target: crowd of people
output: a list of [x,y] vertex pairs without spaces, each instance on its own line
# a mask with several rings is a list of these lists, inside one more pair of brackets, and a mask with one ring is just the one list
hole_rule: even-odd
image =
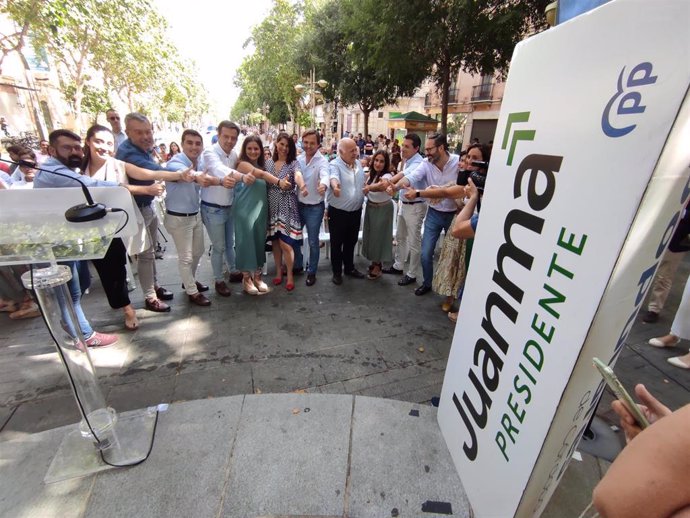
[[[84,139],[68,130],[54,130],[38,151],[9,147],[11,166],[0,174],[0,189],[74,187],[77,181],[94,186],[125,186],[134,198],[139,233],[126,241],[114,239],[104,258],[92,262],[111,307],[123,311],[125,329],[134,330],[140,325],[128,294],[127,261],[134,258],[146,310],[167,313],[173,293],[159,284],[154,253],[159,223],[155,203],[163,197],[163,224],[177,248],[180,280],[191,304],[210,306],[209,287],[197,279],[197,267],[205,249],[205,232],[210,240],[214,293],[225,298],[233,294],[227,282],[241,282],[243,292],[256,296],[271,291],[262,277],[268,245],[276,266],[271,285],[294,291],[296,276],[306,272],[306,287],[315,285],[324,233],[329,241],[332,282],[341,286],[344,277],[375,280],[385,273],[401,275],[400,286],[414,283],[424,264],[424,281],[414,293],[421,296],[431,290],[434,248],[442,230],[446,230],[453,250],[442,264],[458,279],[466,267],[458,262],[459,241],[450,235],[450,223],[459,206],[449,199],[427,209],[426,196],[433,198],[438,194],[428,186],[455,186],[460,158],[449,153],[444,134],[430,135],[422,158],[420,137],[413,132],[405,136],[401,145],[379,136],[375,145],[370,137],[343,138],[329,149],[322,146],[322,136],[318,130],[306,130],[302,135],[266,132],[245,134],[237,124],[224,120],[218,125],[215,143],[204,149],[202,134],[193,129],[183,130],[180,143],[154,145],[152,124],[145,116],[131,112],[122,122],[118,111],[108,110],[106,114],[110,127],[97,124],[89,128]],[[91,284],[88,264],[70,262],[73,275],[68,286],[83,335],[88,346],[101,347],[115,343],[118,337],[93,331],[82,308],[81,297]],[[38,315],[38,307],[18,282],[22,268],[3,269],[2,308],[18,319]],[[370,262],[367,274],[355,268],[354,252],[361,236],[363,254]],[[450,301],[457,297],[460,282],[441,288]],[[400,206],[396,236],[392,234],[397,200]],[[450,197],[465,197],[463,188],[451,191]],[[422,221],[426,221],[425,236],[422,240]],[[417,189],[408,191],[409,178]]]
[[[174,295],[158,281],[155,252],[159,234],[159,212],[177,250],[179,277],[190,304],[210,306],[209,286],[197,279],[198,264],[206,248],[205,234],[210,241],[214,292],[223,298],[232,295],[229,283],[238,282],[247,295],[262,295],[281,286],[288,291],[296,290],[296,277],[306,273],[306,287],[316,284],[321,247],[330,246],[331,281],[339,287],[345,278],[375,280],[386,274],[399,276],[398,286],[415,285],[414,295],[422,296],[433,290],[444,298],[440,308],[455,322],[479,216],[491,148],[476,141],[460,154],[451,153],[444,134],[429,134],[423,142],[417,133],[408,133],[400,141],[352,134],[324,147],[320,130],[307,130],[301,135],[270,131],[247,131],[230,121],[219,122],[213,144],[205,148],[202,135],[194,129],[183,130],[179,143],[155,145],[152,124],[143,114],[129,113],[122,122],[118,111],[110,109],[105,114],[110,127],[97,124],[88,129],[84,141],[69,130],[55,130],[37,151],[11,145],[7,150],[11,164],[0,162],[0,189],[75,187],[75,179],[87,185],[127,187],[134,199],[139,232],[125,242],[115,238],[103,259],[92,261],[111,308],[123,310],[125,329],[134,330],[140,325],[129,297],[127,263],[133,257],[147,311],[168,312]],[[29,318],[40,314],[32,296],[20,286],[21,267],[10,267],[0,270],[0,310],[9,312],[11,318]],[[114,343],[118,337],[93,331],[81,307],[81,297],[90,285],[89,265],[74,261],[70,293],[87,345],[100,347]],[[687,238],[689,225],[681,225],[667,255],[654,285],[646,321],[653,321],[665,298],[678,261],[680,241]],[[670,335],[649,341],[653,347],[673,347],[687,334],[680,323],[674,323]],[[272,252],[275,268],[270,283],[263,281],[267,248]],[[369,262],[368,271],[362,272],[355,267],[355,249],[361,238],[361,253]],[[690,354],[668,360],[677,367],[690,369]],[[438,260],[434,261],[437,242],[444,233]]]
[[[138,233],[125,241],[115,238],[102,259],[92,261],[110,306],[123,312],[125,329],[135,330],[140,326],[129,296],[126,262],[134,257],[147,311],[169,312],[173,293],[159,284],[154,251],[158,235],[159,220],[155,204],[163,197],[163,224],[177,247],[179,277],[190,303],[205,307],[213,303],[206,294],[211,288],[197,279],[197,269],[205,248],[205,233],[210,240],[213,287],[217,296],[228,297],[233,293],[227,282],[239,282],[247,295],[263,295],[272,290],[263,279],[267,245],[273,254],[274,272],[270,284],[291,292],[296,289],[296,277],[306,272],[306,287],[316,284],[322,239],[329,240],[332,284],[340,286],[345,278],[376,280],[385,274],[398,275],[400,287],[416,284],[415,295],[422,296],[433,290],[444,298],[441,308],[455,322],[478,221],[492,147],[475,142],[459,155],[450,152],[445,135],[434,133],[423,141],[417,133],[407,133],[401,142],[347,135],[330,148],[322,146],[321,133],[309,129],[302,134],[245,132],[234,122],[220,121],[215,142],[205,149],[202,135],[194,129],[183,130],[180,141],[155,146],[151,122],[142,114],[132,112],[124,118],[124,129],[115,109],[106,113],[110,128],[97,124],[89,128],[84,139],[69,130],[54,130],[38,151],[11,145],[7,150],[12,165],[0,167],[0,190],[56,187],[95,186],[128,188],[135,202]],[[641,386],[635,389],[653,426],[644,435],[625,406],[619,400],[613,404],[632,447],[626,449],[594,492],[594,506],[605,516],[627,516],[631,508],[647,505],[630,495],[656,477],[666,485],[663,502],[669,510],[688,509],[675,473],[685,473],[686,463],[654,456],[656,437],[677,431],[676,422],[688,424],[688,406],[673,414]],[[690,214],[686,211],[654,280],[646,322],[655,322],[669,292],[671,279],[689,245]],[[80,260],[64,263],[73,271],[68,286],[80,330],[70,330],[83,336],[88,347],[104,347],[117,342],[117,336],[93,330],[80,301],[90,282],[89,266]],[[39,316],[39,310],[30,293],[21,286],[22,267],[0,268],[0,309],[14,319]],[[654,347],[674,347],[690,336],[687,317],[690,306],[690,280],[669,334],[648,341]],[[366,274],[356,268],[354,256],[361,230],[362,254],[370,263]],[[639,474],[630,485],[626,480],[640,458],[655,475]],[[676,367],[690,370],[690,353],[667,360]],[[439,258],[434,265],[436,244],[445,232]],[[658,508],[659,498],[648,501]]]

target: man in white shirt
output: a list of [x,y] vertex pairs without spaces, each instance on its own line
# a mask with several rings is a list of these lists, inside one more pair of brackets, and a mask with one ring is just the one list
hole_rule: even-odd
[[39,144],[39,150],[35,153],[36,157],[36,162],[39,166],[45,162],[50,157],[49,150],[49,142],[46,140],[41,140]]
[[354,252],[358,239],[364,196],[363,192],[364,182],[364,173],[358,159],[359,151],[357,145],[353,139],[345,138],[339,142],[338,149],[339,156],[329,164],[329,172],[330,188],[328,198],[328,214],[331,250],[331,262],[333,274],[332,280],[334,284],[341,285],[343,281],[342,276],[344,268],[345,275],[354,278],[362,279],[366,276],[356,269],[354,263]]
[[201,216],[212,244],[211,262],[215,281],[215,289],[218,294],[226,297],[231,295],[231,291],[225,282],[223,266],[227,264],[231,282],[241,282],[242,274],[235,268],[234,229],[231,208],[234,196],[233,188],[237,181],[253,182],[254,178],[249,175],[243,175],[234,169],[239,157],[234,150],[240,134],[240,127],[233,122],[225,120],[218,124],[218,142],[204,150],[203,157],[206,175],[198,181],[202,185],[201,196]]
[[122,129],[121,121],[119,113],[115,110],[111,108],[106,111],[106,117],[111,127],[114,138],[114,151],[116,152],[119,146],[127,139],[127,135],[125,133]]
[[[448,152],[448,146],[445,134],[436,133],[428,138],[425,144],[425,154],[427,158],[421,165],[398,182],[397,187],[409,187],[420,181],[425,181],[427,186],[436,185],[441,186],[456,182],[458,173],[459,157]],[[436,244],[442,231],[448,232],[457,207],[453,199],[443,199],[433,207],[428,207],[424,223],[421,258],[423,274],[423,284],[415,290],[415,295],[421,296],[431,291],[433,276],[433,255]],[[417,190],[417,200],[420,194]]]
[[[324,197],[328,187],[329,177],[329,163],[318,150],[321,143],[320,135],[315,130],[309,130],[302,134],[302,144],[304,152],[297,159],[309,194],[305,197],[299,192],[299,214],[304,228],[306,228],[309,248],[309,258],[306,285],[313,286],[316,281],[316,273],[319,261],[320,251],[319,233],[325,210]],[[295,272],[302,271],[304,267],[302,250],[302,246],[295,246]]]
[[[396,235],[397,248],[396,253],[396,262],[390,267],[383,270],[384,273],[404,275],[398,282],[399,285],[404,286],[415,283],[417,277],[421,272],[421,256],[422,224],[427,211],[427,205],[424,199],[420,198],[410,201],[401,196]],[[422,140],[416,133],[409,133],[404,137],[401,148],[401,154],[404,161],[403,169],[390,180],[393,185],[417,169],[423,163],[423,159],[419,152]],[[412,184],[413,189],[424,189],[427,185],[423,179]],[[389,194],[394,194],[394,187],[390,187]]]

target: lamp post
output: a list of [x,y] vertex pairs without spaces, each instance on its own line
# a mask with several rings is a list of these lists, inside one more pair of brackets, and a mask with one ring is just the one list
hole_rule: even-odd
[[328,82],[322,79],[317,81],[315,78],[316,77],[315,68],[312,68],[310,72],[308,84],[307,86],[300,84],[294,86],[295,90],[302,96],[305,92],[310,95],[311,107],[311,117],[315,127],[316,127],[315,109],[316,105],[316,96],[322,92],[315,90],[317,86],[323,89],[328,86]]

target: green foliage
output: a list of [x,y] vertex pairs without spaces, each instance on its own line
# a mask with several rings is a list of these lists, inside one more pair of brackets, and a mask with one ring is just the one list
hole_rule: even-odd
[[269,119],[273,122],[284,122],[286,114],[291,117],[298,109],[299,96],[293,86],[303,81],[296,65],[296,43],[302,24],[300,16],[301,8],[299,4],[293,4],[286,0],[274,0],[273,6],[267,17],[253,29],[251,38],[248,43],[254,46],[253,54],[245,58],[235,78],[235,84],[241,88],[244,94],[233,109],[233,114],[245,114],[262,111],[264,105],[270,106]]
[[[98,88],[87,84],[84,87],[81,100],[81,110],[85,113],[90,114],[95,122],[99,114],[104,113],[111,105],[110,99],[107,91],[103,88]],[[75,87],[73,83],[69,83],[63,90],[64,98],[69,99],[74,109],[74,101]]]
[[389,22],[389,35],[396,41],[404,41],[407,48],[405,59],[421,60],[425,69],[442,93],[442,131],[446,133],[448,94],[450,83],[461,69],[471,73],[504,73],[512,57],[514,47],[529,32],[542,30],[546,26],[544,10],[549,0],[409,0],[403,9],[387,8],[385,15]]
[[[132,108],[136,105],[151,106],[166,96],[174,101],[170,106],[169,120],[183,120],[191,115],[198,116],[208,109],[205,93],[195,82],[196,73],[193,64],[181,62],[176,49],[167,38],[167,24],[150,0],[15,0],[0,3],[0,10],[6,13],[20,27],[27,26],[34,46],[48,54],[62,69],[63,92],[74,107],[77,125],[82,108],[89,113],[98,108],[94,92],[103,90],[116,92],[127,99]],[[171,79],[166,72],[172,66],[182,71],[183,79]],[[166,112],[167,103],[161,111]]]

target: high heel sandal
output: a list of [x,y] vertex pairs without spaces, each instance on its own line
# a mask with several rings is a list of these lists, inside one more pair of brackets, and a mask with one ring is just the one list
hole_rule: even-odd
[[242,282],[243,286],[243,291],[248,294],[251,295],[256,295],[260,292],[259,291],[255,285],[253,283],[251,277],[247,276],[248,277],[244,277]]
[[262,280],[260,272],[257,272],[254,277],[253,280],[254,286],[258,289],[259,293],[265,293],[269,291],[269,289],[266,283]]

